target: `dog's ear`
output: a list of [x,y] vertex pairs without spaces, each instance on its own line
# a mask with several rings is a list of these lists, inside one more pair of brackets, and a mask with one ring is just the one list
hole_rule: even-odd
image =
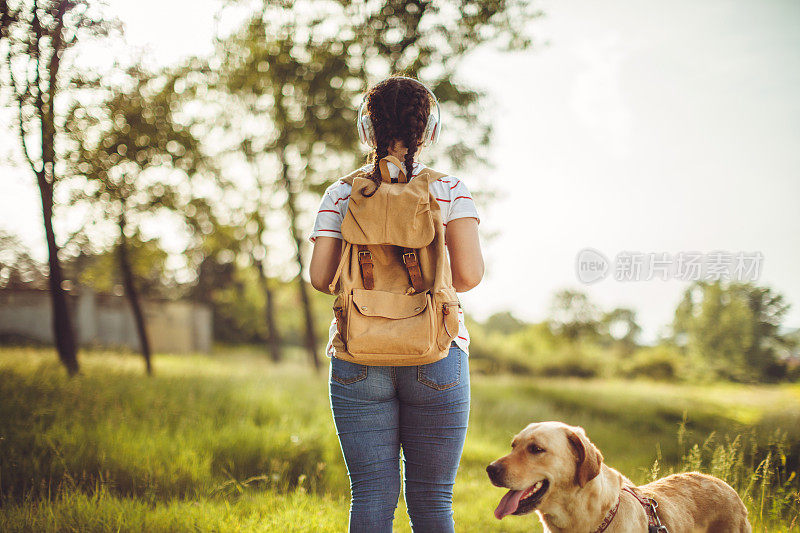
[[575,478],[575,483],[581,487],[583,487],[600,473],[603,456],[596,446],[589,441],[582,428],[576,428],[576,430],[567,429],[567,438],[577,458]]

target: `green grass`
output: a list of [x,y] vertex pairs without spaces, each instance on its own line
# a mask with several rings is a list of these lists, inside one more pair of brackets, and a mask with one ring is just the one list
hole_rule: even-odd
[[[329,409],[326,372],[317,375],[300,363],[297,354],[281,365],[272,365],[261,355],[234,349],[215,356],[157,356],[155,378],[146,378],[136,355],[101,352],[82,353],[83,374],[68,380],[50,350],[8,348],[0,350],[0,531],[344,531],[349,501],[348,482]],[[583,426],[611,464],[639,483],[677,469],[701,469],[726,478],[742,493],[757,531],[798,531],[798,479],[788,477],[797,470],[800,436],[800,386],[687,385],[609,380],[580,380],[473,374],[472,410],[468,435],[453,498],[458,531],[540,531],[534,517],[494,520],[492,512],[504,491],[488,484],[484,465],[506,452],[511,437],[529,422],[555,419]],[[395,521],[396,531],[410,531],[401,498]]]

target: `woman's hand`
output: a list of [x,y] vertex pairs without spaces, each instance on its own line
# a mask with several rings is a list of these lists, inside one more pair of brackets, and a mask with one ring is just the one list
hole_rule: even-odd
[[309,268],[309,274],[311,283],[314,288],[326,294],[330,294],[329,286],[334,276],[340,260],[343,240],[332,237],[324,237],[320,236],[315,239],[312,256]]
[[478,221],[474,218],[461,218],[449,221],[446,228],[446,241],[449,253],[453,281],[453,285],[457,292],[466,292],[479,284],[484,274],[484,265],[478,232]]

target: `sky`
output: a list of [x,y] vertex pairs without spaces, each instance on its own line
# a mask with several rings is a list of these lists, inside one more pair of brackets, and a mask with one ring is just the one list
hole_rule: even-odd
[[[475,50],[463,63],[457,79],[486,90],[485,110],[492,117],[495,134],[490,151],[491,169],[466,169],[457,176],[469,184],[488,181],[500,196],[488,205],[479,205],[487,269],[482,285],[462,297],[466,311],[480,318],[508,309],[522,319],[539,321],[547,316],[552,295],[561,288],[583,289],[600,308],[630,307],[637,311],[647,341],[655,339],[669,322],[688,282],[676,279],[640,281],[614,280],[622,254],[668,254],[674,260],[681,252],[707,254],[717,251],[761,255],[758,283],[776,289],[793,305],[785,325],[800,328],[800,39],[800,1],[682,0],[671,2],[560,0],[537,3],[547,15],[530,26],[538,44],[528,51],[509,53],[488,47]],[[154,61],[168,63],[211,50],[216,2],[195,0],[108,0],[111,8],[125,23],[128,42],[148,48]],[[21,234],[29,245],[43,252],[38,197],[26,170],[2,167],[4,192],[0,197],[0,228]],[[609,260],[607,277],[589,285],[581,282],[576,273],[576,256],[587,247],[599,252]]]

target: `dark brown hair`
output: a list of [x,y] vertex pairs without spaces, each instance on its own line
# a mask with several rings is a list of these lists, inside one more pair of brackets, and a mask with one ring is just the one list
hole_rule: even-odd
[[404,160],[407,179],[411,178],[414,157],[422,140],[431,107],[431,98],[428,92],[420,83],[397,76],[392,76],[372,87],[367,96],[367,111],[372,122],[376,143],[376,148],[373,153],[373,169],[368,177],[375,183],[375,189],[369,194],[362,190],[362,195],[371,196],[380,187],[381,181],[379,161],[388,154],[389,147],[395,141],[402,141],[407,148]]

